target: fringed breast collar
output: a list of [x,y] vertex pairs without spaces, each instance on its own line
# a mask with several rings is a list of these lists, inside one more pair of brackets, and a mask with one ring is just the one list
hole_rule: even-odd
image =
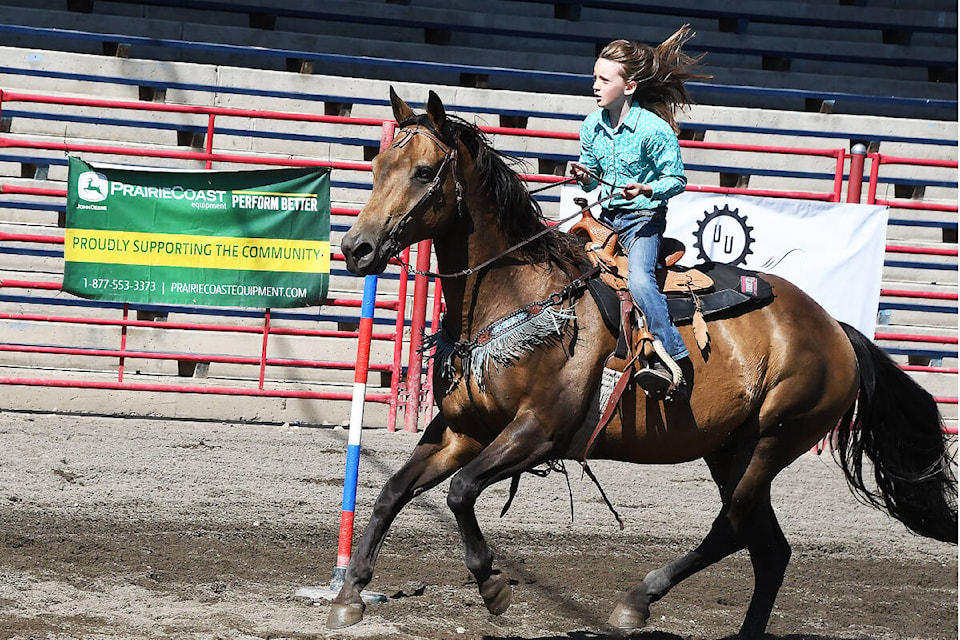
[[491,323],[483,329],[471,340],[454,340],[442,320],[439,332],[425,338],[421,351],[436,350],[433,356],[434,371],[444,380],[453,381],[456,375],[455,358],[460,359],[465,375],[474,379],[481,392],[486,392],[485,378],[491,363],[499,370],[513,365],[525,354],[541,346],[557,344],[571,322],[577,318],[574,308],[577,300],[586,289],[587,280],[597,275],[596,269],[592,269],[543,301],[531,303]]

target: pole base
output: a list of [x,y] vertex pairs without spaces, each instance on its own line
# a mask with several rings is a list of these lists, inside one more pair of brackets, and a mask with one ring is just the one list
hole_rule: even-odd
[[[329,587],[317,586],[305,586],[297,589],[294,594],[295,597],[302,597],[317,600],[333,600],[339,592],[339,589],[335,590]],[[364,591],[360,594],[365,605],[378,604],[387,602],[388,598],[385,594],[374,592]]]

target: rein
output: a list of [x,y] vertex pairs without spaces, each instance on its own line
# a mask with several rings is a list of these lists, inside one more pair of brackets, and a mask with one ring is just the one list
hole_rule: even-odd
[[[519,242],[498,254],[475,266],[451,273],[440,273],[429,271],[422,271],[414,268],[397,257],[398,261],[408,274],[440,278],[454,278],[467,276],[479,271],[516,250],[552,231],[554,227],[548,227],[534,235]],[[581,216],[595,206],[611,199],[618,194],[614,193],[593,203],[570,215],[558,221],[557,226]],[[550,186],[556,186],[564,183],[556,183]]]
[[[435,133],[424,127],[418,125],[412,128],[406,126],[399,131],[398,138],[391,146],[397,148],[402,148],[416,135],[423,135],[432,141],[444,154],[444,158],[433,181],[417,202],[400,219],[387,236],[388,241],[393,240],[422,208],[426,207],[430,199],[441,189],[445,168],[450,167],[454,180],[457,202],[458,215],[462,216],[463,188],[456,174],[456,148],[447,145]],[[548,227],[534,235],[519,242],[498,254],[473,267],[450,273],[441,273],[417,269],[401,259],[399,253],[394,257],[407,274],[438,278],[456,278],[472,275],[509,254],[550,232],[554,227]],[[609,195],[558,221],[556,225],[561,225],[582,215],[596,205],[613,199],[619,193],[615,191]],[[570,178],[530,191],[530,195],[574,181],[577,178]],[[617,188],[616,186],[604,181],[601,177],[591,174],[601,183]]]

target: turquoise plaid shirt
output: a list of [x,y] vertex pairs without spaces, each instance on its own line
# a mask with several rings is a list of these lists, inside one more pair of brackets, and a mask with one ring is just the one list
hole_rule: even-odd
[[[619,208],[635,210],[665,208],[667,199],[684,191],[686,182],[678,138],[667,123],[651,112],[634,103],[615,132],[611,126],[607,110],[600,109],[588,115],[581,126],[580,137],[581,152],[579,162],[604,179],[620,188],[634,182],[651,185],[653,192],[651,197],[639,196],[632,200],[618,196],[604,204],[604,208]],[[607,185],[602,185],[601,197],[609,196],[613,188]],[[583,188],[588,191],[594,189],[598,183],[594,181]]]

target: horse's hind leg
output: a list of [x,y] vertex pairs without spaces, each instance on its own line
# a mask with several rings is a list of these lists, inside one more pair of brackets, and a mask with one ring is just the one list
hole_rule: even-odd
[[481,453],[455,475],[451,482],[447,502],[457,521],[465,551],[465,562],[477,581],[479,591],[489,612],[495,615],[503,614],[509,606],[512,594],[512,589],[506,576],[493,569],[493,554],[484,538],[475,514],[475,502],[484,489],[501,480],[510,477],[548,460],[553,450],[553,444],[544,437],[537,419],[529,415],[518,418],[506,429]]
[[769,487],[763,502],[757,507],[757,511],[749,528],[747,546],[754,572],[755,580],[754,590],[749,607],[739,634],[739,638],[749,638],[760,637],[764,633],[791,556],[791,549],[781,529],[771,504]]
[[396,515],[412,498],[439,484],[472,458],[480,448],[477,442],[448,432],[444,418],[440,414],[428,426],[408,461],[387,481],[374,505],[370,519],[350,560],[342,588],[334,600],[327,622],[328,628],[341,628],[357,623],[362,619],[364,607],[360,592],[372,579],[375,563],[384,539]]
[[717,453],[706,459],[721,492],[723,505],[708,534],[697,548],[671,563],[647,574],[641,584],[626,593],[611,614],[610,625],[625,629],[638,628],[644,624],[649,615],[649,605],[663,597],[674,586],[691,575],[737,551],[748,547],[755,565],[766,563],[756,575],[757,587],[771,592],[755,595],[742,630],[743,638],[758,637],[763,632],[786,568],[790,552],[770,505],[769,488],[772,480],[782,467],[773,463],[766,450],[769,442],[761,441],[744,442],[736,453]]
[[[740,638],[760,637],[764,633],[792,553],[788,542],[779,524],[770,500],[770,482],[758,490],[756,507],[748,522],[743,528],[746,544],[754,571],[755,584],[750,604],[739,634]],[[731,499],[730,489],[742,480],[736,456],[716,454],[707,458],[707,463],[720,490],[721,496],[725,503]],[[753,451],[753,456],[759,456],[766,461],[772,458],[764,453],[768,450],[763,445],[770,441],[765,440]]]

